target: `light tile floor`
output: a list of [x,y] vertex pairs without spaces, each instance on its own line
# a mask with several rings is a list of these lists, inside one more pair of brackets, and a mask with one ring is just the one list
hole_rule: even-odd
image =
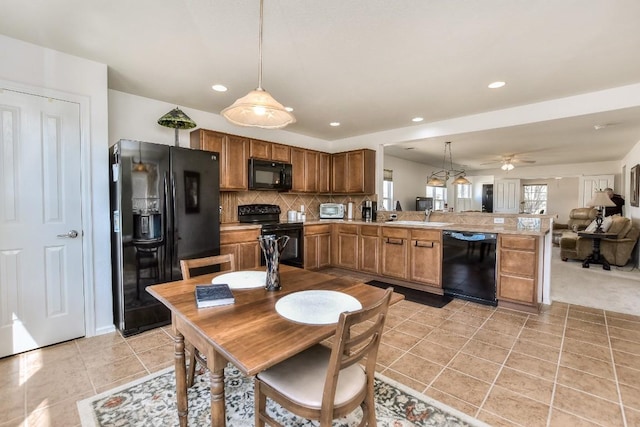
[[[404,300],[390,308],[386,330],[378,356],[379,369],[383,374],[492,425],[499,426],[640,426],[640,317],[560,303],[548,306],[538,316],[455,300],[440,310]],[[125,383],[171,365],[173,356],[172,340],[168,328],[161,328],[125,339],[116,333],[85,339],[79,339],[0,360],[0,426],[79,426],[76,401]]]

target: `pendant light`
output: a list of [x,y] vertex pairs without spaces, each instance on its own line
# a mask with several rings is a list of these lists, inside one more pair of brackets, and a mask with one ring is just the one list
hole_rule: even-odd
[[260,0],[259,41],[259,62],[258,87],[243,97],[238,99],[230,106],[222,110],[221,114],[231,123],[242,126],[255,127],[270,129],[276,129],[283,128],[296,121],[295,117],[288,111],[266,91],[262,87],[262,45],[263,23],[263,0]]
[[[456,176],[452,183],[460,185],[467,185],[472,183],[465,177],[466,174],[464,170],[457,170],[453,169],[453,166],[451,150],[451,142],[445,142],[445,145],[443,157],[442,170],[432,173],[429,177],[427,183],[428,186],[440,187],[444,187],[451,176]],[[447,152],[449,159],[449,169],[446,168],[446,164]]]

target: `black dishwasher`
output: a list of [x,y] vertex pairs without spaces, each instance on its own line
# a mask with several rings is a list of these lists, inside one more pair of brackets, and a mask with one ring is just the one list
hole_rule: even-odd
[[495,269],[497,233],[468,232],[464,231],[443,230],[443,255],[442,280],[444,293],[447,295],[488,305],[497,306]]

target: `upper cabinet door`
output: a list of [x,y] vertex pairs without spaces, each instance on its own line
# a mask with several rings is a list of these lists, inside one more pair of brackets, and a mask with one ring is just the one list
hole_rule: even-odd
[[254,158],[266,160],[272,160],[272,144],[269,142],[258,140],[251,139],[250,142],[249,157]]
[[361,149],[332,155],[332,185],[334,193],[359,194],[373,194],[375,191],[375,151],[367,149]]
[[220,155],[220,190],[247,190],[248,186],[248,157],[249,143],[248,139],[237,136],[201,129],[190,132],[190,142],[191,148],[199,149],[218,152]]
[[347,193],[347,153],[338,153],[332,155],[332,192],[337,193]]
[[291,163],[291,147],[283,144],[271,143],[271,159],[274,161],[279,161],[287,163]]
[[226,168],[226,172],[222,181],[225,184],[221,188],[232,190],[247,190],[248,186],[248,139],[232,135],[228,135],[228,143],[222,160],[225,164]]

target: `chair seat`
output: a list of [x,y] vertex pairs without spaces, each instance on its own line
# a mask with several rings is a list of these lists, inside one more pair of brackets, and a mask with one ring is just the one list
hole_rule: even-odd
[[[331,350],[321,345],[317,345],[269,369],[262,372],[257,375],[260,380],[278,391],[292,401],[316,409],[320,409],[322,403],[323,391],[326,379]],[[367,380],[364,370],[360,365],[354,364],[342,370],[339,376],[335,398],[335,405],[339,406],[352,399],[361,392]]]

